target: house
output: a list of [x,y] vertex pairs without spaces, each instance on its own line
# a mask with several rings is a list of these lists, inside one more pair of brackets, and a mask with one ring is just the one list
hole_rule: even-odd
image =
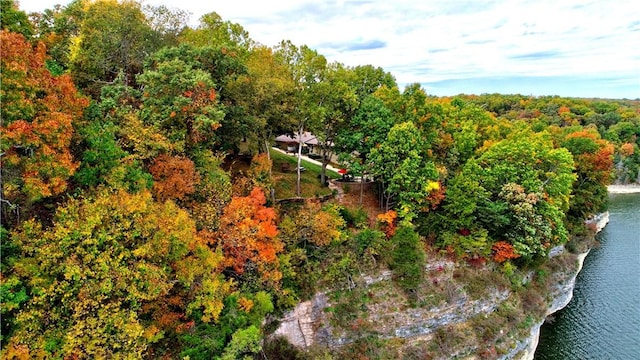
[[285,134],[276,137],[275,141],[278,147],[288,152],[292,152],[294,153],[298,151],[299,137],[302,141],[303,153],[313,153],[315,149],[318,145],[318,141],[315,135],[314,135],[309,132],[304,132],[301,137],[297,133],[292,136]]

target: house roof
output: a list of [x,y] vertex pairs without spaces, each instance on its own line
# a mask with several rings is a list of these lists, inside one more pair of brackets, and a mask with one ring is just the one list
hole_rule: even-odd
[[[304,132],[300,138],[302,139],[302,143],[309,145],[318,145],[318,141],[315,135],[314,135],[309,132]],[[284,134],[276,137],[275,141],[279,142],[290,143],[298,143],[299,141],[299,137],[297,133],[292,137]]]

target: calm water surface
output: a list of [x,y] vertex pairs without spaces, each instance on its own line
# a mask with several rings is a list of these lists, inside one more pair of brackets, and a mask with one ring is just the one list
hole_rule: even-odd
[[610,195],[610,222],[598,236],[600,246],[592,250],[585,260],[583,269],[577,278],[573,299],[566,308],[555,314],[555,322],[542,326],[540,342],[535,355],[535,360],[550,359],[556,360],[567,359],[640,359],[640,194]]

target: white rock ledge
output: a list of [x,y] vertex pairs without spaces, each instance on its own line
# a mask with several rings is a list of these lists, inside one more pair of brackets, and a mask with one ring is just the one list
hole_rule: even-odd
[[[575,275],[564,284],[558,284],[558,286],[555,290],[558,295],[554,299],[546,312],[545,317],[551,315],[567,306],[573,297],[573,292],[577,275],[581,270],[585,259],[589,252],[589,251],[577,255],[578,267]],[[522,355],[521,359],[528,360],[533,360],[537,346],[539,342],[540,330],[545,321],[543,320],[532,328],[530,333],[530,337],[519,343],[511,353],[511,357],[507,356],[506,358],[512,358],[519,353]]]
[[[585,259],[591,250],[577,255],[578,266],[575,275],[565,283],[558,284],[554,291],[557,295],[548,308],[545,316],[551,315],[567,306],[573,297],[573,291],[575,287],[575,283],[577,276],[582,269]],[[539,340],[541,326],[544,324],[544,320],[531,329],[530,337],[520,342],[512,352],[504,357],[511,359],[518,353],[521,355],[520,359],[527,360],[533,360]],[[595,223],[597,228],[598,233],[606,226],[609,221],[609,212],[605,212],[597,215],[586,222],[591,223]]]
[[634,183],[635,184],[619,185],[609,185],[607,188],[609,193],[612,194],[621,194],[640,193],[640,184]]

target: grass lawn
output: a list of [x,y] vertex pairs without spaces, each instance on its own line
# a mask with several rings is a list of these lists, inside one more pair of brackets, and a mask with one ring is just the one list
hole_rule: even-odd
[[[276,198],[280,199],[296,197],[296,186],[297,174],[295,170],[297,163],[297,158],[294,156],[283,154],[277,151],[271,150],[271,158],[273,162],[272,173],[273,179],[275,183],[275,194]],[[331,190],[327,187],[321,185],[319,178],[321,171],[321,166],[304,160],[302,160],[300,165],[306,169],[301,174],[301,196],[306,198],[331,194]],[[341,178],[340,174],[327,169],[326,174],[329,178]],[[282,164],[288,164],[289,170],[284,172]]]

